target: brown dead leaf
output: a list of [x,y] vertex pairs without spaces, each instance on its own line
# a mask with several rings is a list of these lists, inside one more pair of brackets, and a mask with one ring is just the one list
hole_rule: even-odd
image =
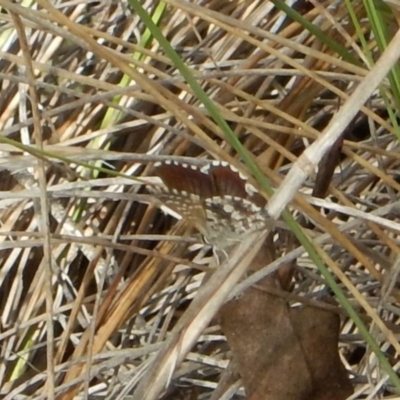
[[339,358],[338,350],[338,346],[340,323],[340,317],[335,313],[312,307],[305,307],[303,308],[290,310],[291,321],[295,331],[297,334],[303,350],[303,354],[312,376],[312,400],[321,400],[330,399],[334,400],[345,399],[353,392],[352,386],[348,378],[347,373]]
[[[220,314],[222,327],[226,336],[248,397],[252,400],[324,400],[341,400],[347,398],[353,391],[345,370],[340,361],[337,349],[340,321],[339,316],[331,312],[311,307],[291,309],[283,299],[265,292],[261,289],[251,288],[239,298],[232,300],[223,307]],[[274,279],[270,278],[265,284],[276,287]]]

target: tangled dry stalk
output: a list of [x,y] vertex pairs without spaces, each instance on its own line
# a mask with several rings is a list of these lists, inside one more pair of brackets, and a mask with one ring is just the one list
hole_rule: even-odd
[[[299,394],[308,383],[305,399],[322,399],[317,382],[329,386],[318,359],[336,366],[329,382],[341,382],[334,398],[367,398],[390,398],[400,387],[396,375],[398,369],[399,263],[398,217],[399,167],[397,71],[387,72],[397,60],[399,7],[388,1],[383,15],[392,47],[380,50],[369,23],[362,24],[363,45],[355,21],[370,21],[363,2],[353,2],[354,20],[344,2],[295,1],[289,11],[278,1],[255,2],[250,0],[190,2],[173,0],[141,3],[206,95],[202,97],[171,54],[149,32],[134,0],[131,4],[119,2],[54,3],[43,0],[27,5],[1,0],[1,45],[0,230],[1,346],[0,383],[2,398],[60,398],[207,399],[256,398],[275,382],[280,395],[295,380],[284,375],[288,365],[297,372],[310,367],[310,373],[290,389]],[[272,231],[250,237],[220,260],[222,265],[215,270],[215,258],[188,223],[164,212],[145,187],[160,182],[151,172],[155,161],[172,159],[200,165],[210,159],[226,160],[244,173],[265,196],[271,197],[266,179],[277,191],[270,203],[270,214],[277,217],[286,203],[288,212]],[[344,103],[355,113],[336,132],[328,154],[319,142],[334,136],[327,126],[338,123]],[[221,125],[207,106],[211,99],[227,128]],[[364,106],[356,91],[366,83]],[[302,19],[286,15],[293,9]],[[259,354],[268,354],[269,366]],[[321,340],[330,350],[325,355]],[[339,303],[332,303],[332,292]]]

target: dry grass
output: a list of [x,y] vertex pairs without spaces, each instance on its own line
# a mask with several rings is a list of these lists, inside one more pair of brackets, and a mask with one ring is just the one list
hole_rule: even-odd
[[[155,390],[148,398],[157,398],[168,382],[165,399],[211,399],[230,360],[229,348],[215,316],[228,294],[238,293],[287,262],[296,262],[292,302],[306,296],[313,302],[328,292],[325,279],[303,248],[283,230],[275,234],[275,258],[236,286],[258,248],[250,246],[254,254],[246,252],[253,238],[241,244],[203,286],[199,284],[214,261],[207,246],[191,246],[200,241],[189,225],[162,212],[144,186],[158,182],[151,172],[154,161],[172,158],[198,164],[207,159],[227,160],[249,175],[228,138],[155,40],[145,40],[145,26],[128,5],[120,2],[58,3],[39,1],[30,8],[0,0],[5,12],[1,14],[1,153],[0,232],[1,344],[0,385],[3,398],[68,398],[129,398],[142,399],[145,382]],[[399,148],[394,116],[391,120],[386,105],[397,107],[387,78],[362,108],[352,105],[357,116],[345,131],[343,146],[326,158],[321,148],[314,151],[310,164],[295,164],[304,149],[309,148],[373,67],[349,22],[344,1],[334,8],[325,8],[331,3],[297,2],[300,14],[343,48],[342,56],[273,6],[272,2],[232,1],[187,2],[168,0],[159,24],[164,35],[193,72],[198,82],[266,177],[281,190],[292,186],[282,182],[293,165],[305,165],[310,175],[295,175],[295,184],[301,185],[298,195],[286,194],[281,204],[291,201],[290,210],[299,222],[303,217],[314,223],[307,230],[343,294],[363,318],[367,329],[397,372],[398,366],[398,283],[400,245],[398,237]],[[352,375],[356,398],[390,398],[396,388],[373,352],[365,351],[365,338],[340,306],[335,309],[343,316],[340,346],[343,361]],[[239,382],[234,383],[225,398],[245,398]],[[363,5],[353,1],[358,21],[365,17]],[[374,61],[380,57],[374,39],[368,44]],[[391,33],[399,27],[394,17],[387,21]],[[265,192],[264,183],[258,179],[252,182]],[[369,25],[365,24],[365,38],[369,38]],[[310,193],[326,202],[307,197]],[[156,353],[157,365],[150,363]]]

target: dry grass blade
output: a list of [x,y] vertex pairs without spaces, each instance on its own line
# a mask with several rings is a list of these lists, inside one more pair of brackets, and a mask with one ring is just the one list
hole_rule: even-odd
[[[171,333],[171,337],[166,343],[164,348],[153,361],[152,365],[135,393],[135,399],[152,400],[158,398],[159,394],[168,384],[177,365],[182,362],[184,357],[194,345],[200,334],[207,326],[245,271],[258,251],[263,241],[259,234],[252,234],[230,254],[229,262],[222,264],[218,269],[199,291],[195,299],[182,317],[179,323]],[[251,251],[248,250],[251,245]]]
[[322,158],[330,149],[345,129],[356,116],[359,110],[370,97],[400,57],[400,32],[399,30],[387,49],[380,59],[360,84],[349,99],[342,107],[331,122],[324,133],[309,147],[305,150],[286,177],[279,189],[269,203],[268,209],[271,216],[279,216],[286,205],[291,201],[302,184],[308,176],[310,176],[317,167]]
[[[384,53],[378,47],[385,41],[362,2],[294,1],[289,11],[285,1],[190,1],[140,2],[200,87],[201,92],[181,73],[172,55],[159,44],[131,4],[100,1],[93,3],[49,2],[42,0],[29,4],[0,0],[0,130],[0,298],[1,332],[0,395],[4,399],[87,398],[185,399],[245,398],[268,387],[275,372],[256,357],[258,344],[269,355],[286,359],[293,368],[313,364],[303,375],[317,375],[321,383],[327,378],[316,357],[326,332],[322,326],[315,341],[306,341],[313,322],[334,326],[325,360],[333,359],[346,392],[353,385],[355,398],[391,398],[399,385],[398,330],[400,292],[398,288],[399,221],[399,157],[398,80],[395,64],[399,56],[399,12],[392,0],[382,10],[389,46]],[[267,206],[275,218],[285,206],[296,222],[290,229],[308,236],[332,274],[333,284],[359,314],[369,337],[341,306],[320,301],[333,293],[323,275],[283,220],[258,244],[258,232],[227,251],[218,270],[211,249],[187,220],[164,208],[149,186],[162,185],[153,163],[171,161],[202,169],[212,160],[226,161],[241,172],[244,189],[252,188],[245,178],[259,191],[248,204],[269,197],[265,177],[278,189]],[[282,338],[279,329],[291,324],[290,334],[303,336],[292,348],[313,347],[302,359],[283,342],[280,354],[255,335],[247,335],[235,323],[247,314],[247,304],[258,305],[242,320],[263,319],[256,333]],[[273,307],[264,307],[261,298],[277,304],[283,318],[274,328]],[[226,222],[238,215],[232,204],[219,206]],[[263,376],[262,385],[255,387],[248,365],[257,365],[254,376]],[[317,392],[314,378],[304,380],[308,394]],[[258,291],[265,280],[274,283],[260,297]],[[370,352],[369,338],[373,338],[379,351]],[[217,121],[214,112],[229,124],[227,129]],[[352,114],[341,120],[342,111],[351,108]],[[214,207],[210,199],[202,206]],[[207,107],[211,99],[216,110]]]

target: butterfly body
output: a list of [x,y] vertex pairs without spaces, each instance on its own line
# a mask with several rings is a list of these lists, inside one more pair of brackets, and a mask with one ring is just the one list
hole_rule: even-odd
[[269,218],[265,208],[266,201],[247,180],[228,164],[220,162],[213,162],[206,166],[201,168],[175,162],[164,162],[155,164],[155,174],[162,179],[164,186],[152,189],[159,200],[168,207],[180,215],[199,230],[205,238],[206,242],[216,247],[223,249],[241,241],[250,232],[265,229]]

